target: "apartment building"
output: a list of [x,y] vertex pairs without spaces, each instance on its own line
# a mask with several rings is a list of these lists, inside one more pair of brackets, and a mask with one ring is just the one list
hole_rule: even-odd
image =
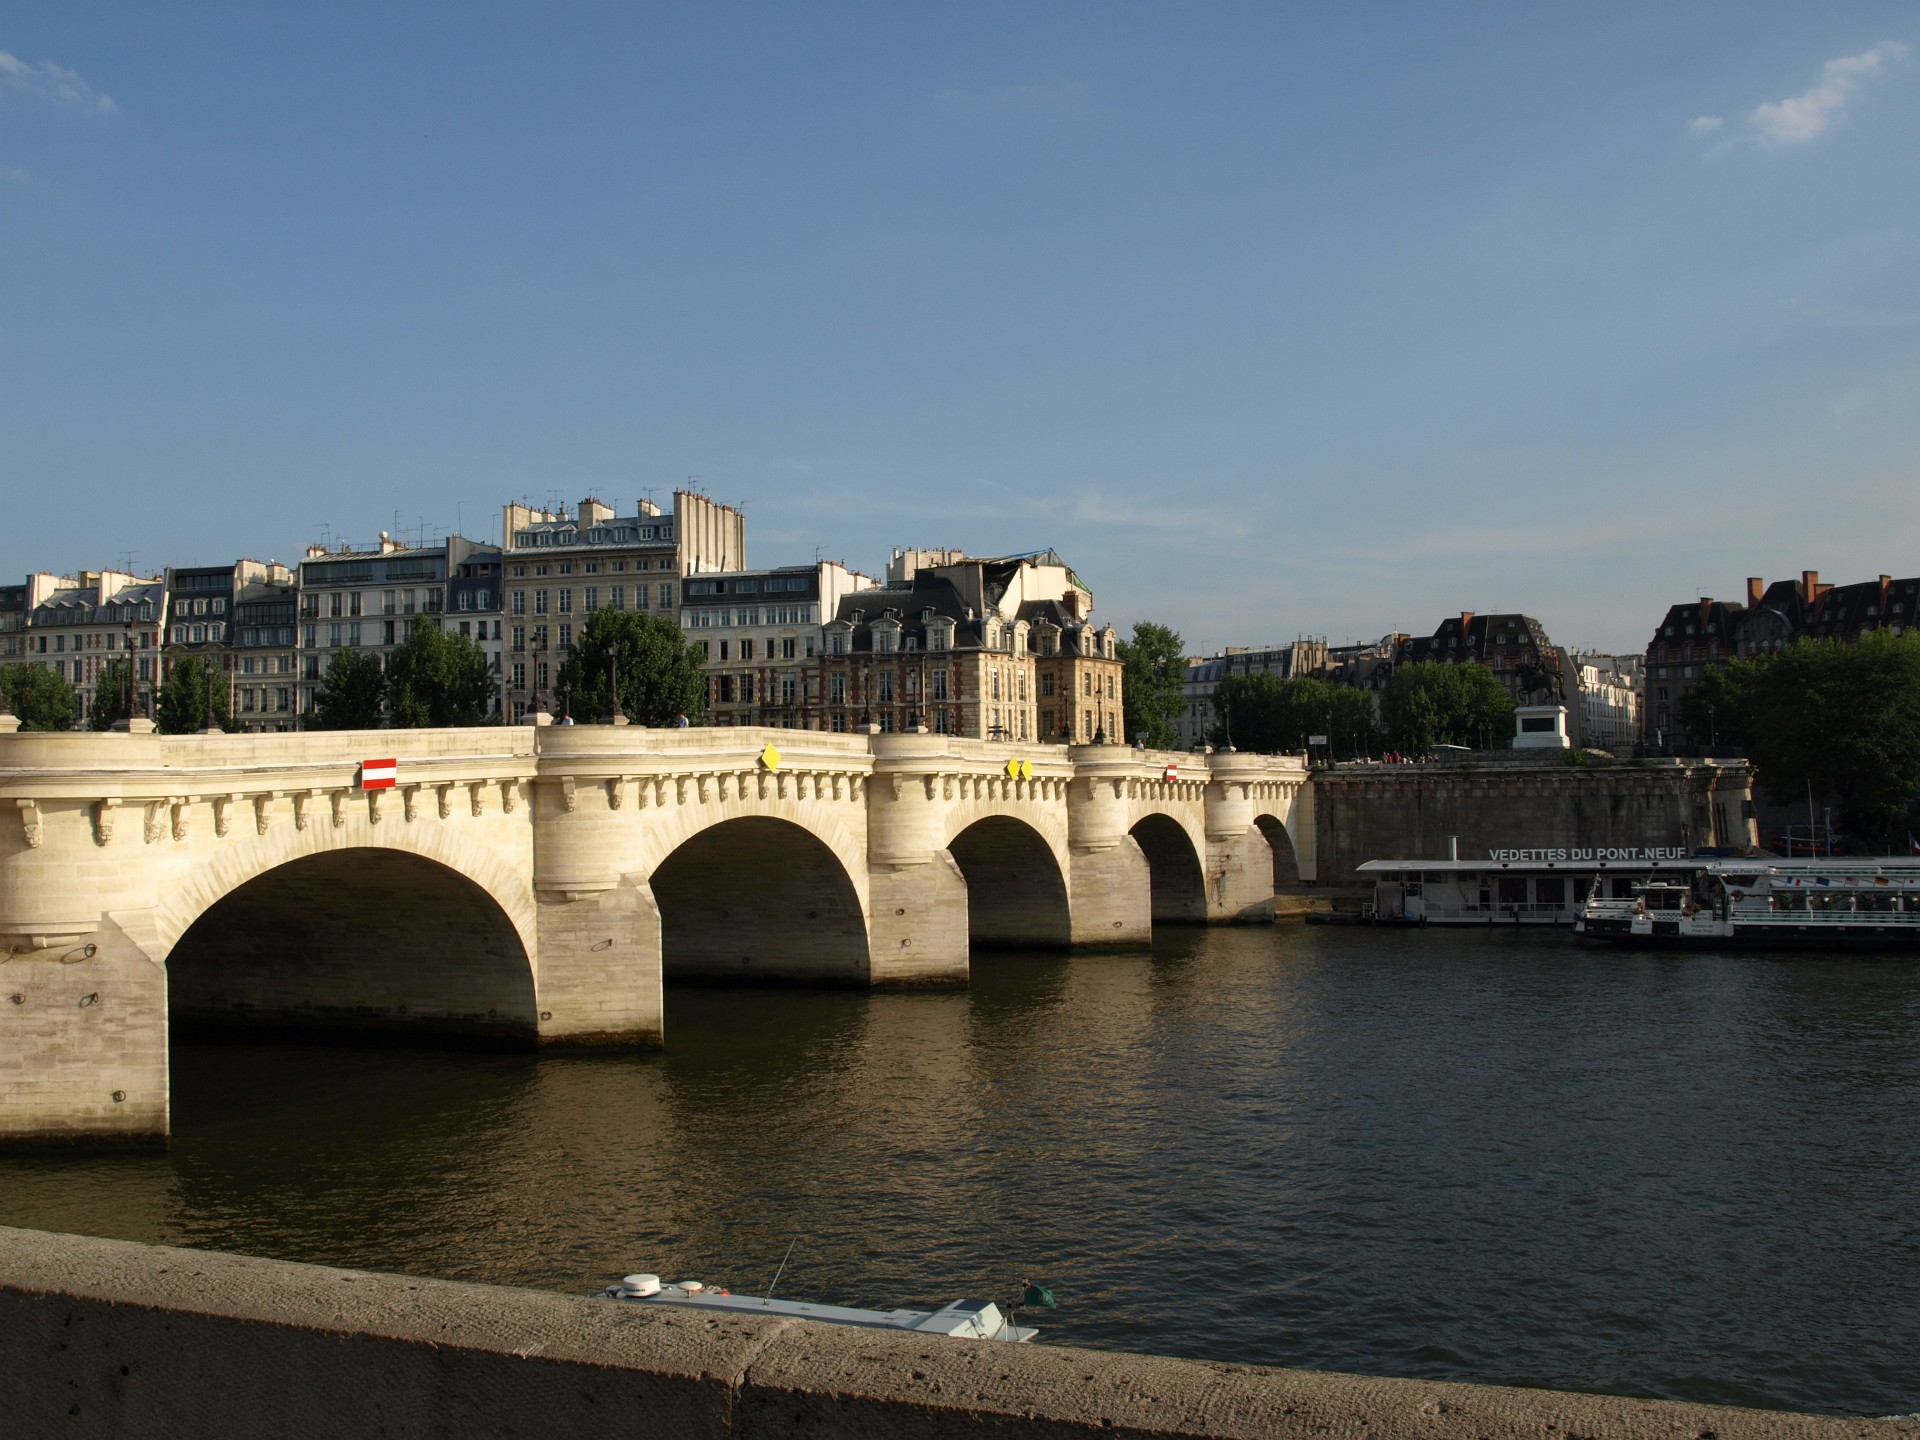
[[232,727],[247,732],[279,732],[297,729],[299,660],[298,593],[290,568],[273,561],[255,568],[257,562],[241,562],[236,578],[229,635]]
[[1116,631],[1092,623],[1093,593],[1053,550],[1006,557],[969,558],[956,551],[895,551],[883,586],[846,595],[824,630],[821,698],[814,727],[844,732],[874,725],[882,732],[921,729],[976,738],[1057,743],[1119,743],[1124,697]]
[[693,491],[675,491],[671,515],[650,500],[640,501],[633,516],[617,516],[612,507],[590,496],[573,511],[538,509],[512,502],[504,507],[502,561],[506,606],[503,657],[505,714],[516,724],[532,711],[555,703],[554,682],[585,618],[600,607],[656,614],[678,626],[684,576],[745,572],[745,522],[743,513]]
[[824,624],[849,594],[875,588],[877,582],[835,560],[761,571],[722,571],[686,578],[679,618],[689,641],[701,648],[708,670],[710,723],[723,726],[756,725],[784,728],[817,728],[821,679],[819,664]]
[[76,694],[76,724],[83,724],[101,676],[115,660],[133,657],[135,684],[150,688],[161,679],[158,664],[166,594],[165,579],[106,570],[65,577],[42,572],[27,577],[21,598],[23,618],[19,662],[48,665],[72,684]]
[[437,624],[444,612],[447,580],[447,546],[415,549],[382,531],[377,549],[310,547],[299,568],[299,714],[310,715],[323,678],[335,655],[347,648],[376,655],[384,668],[420,620]]

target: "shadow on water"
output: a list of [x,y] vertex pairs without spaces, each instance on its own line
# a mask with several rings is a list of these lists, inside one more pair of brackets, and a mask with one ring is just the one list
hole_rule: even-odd
[[1831,1411],[1883,1414],[1920,1407],[1920,1237],[1909,1203],[1920,1173],[1920,980],[1911,964],[1586,952],[1555,936],[1279,928],[1166,929],[1150,952],[982,955],[968,989],[925,993],[671,988],[665,1052],[557,1056],[184,1044],[176,1047],[172,1153],[0,1158],[0,1221],[582,1292],[634,1268],[758,1289],[799,1235],[783,1290],[831,1301],[892,1305],[1005,1294],[1026,1275],[1052,1283],[1065,1307],[1044,1322],[1057,1342],[1364,1372],[1536,1384]]

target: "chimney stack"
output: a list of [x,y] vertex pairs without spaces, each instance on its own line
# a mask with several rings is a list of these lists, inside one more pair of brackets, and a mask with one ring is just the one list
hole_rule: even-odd
[[1748,609],[1756,609],[1760,603],[1765,591],[1765,580],[1761,577],[1748,577],[1746,581],[1746,604]]
[[1816,600],[1819,589],[1819,575],[1817,571],[1809,570],[1802,572],[1801,583],[1801,591],[1803,602],[1811,604]]

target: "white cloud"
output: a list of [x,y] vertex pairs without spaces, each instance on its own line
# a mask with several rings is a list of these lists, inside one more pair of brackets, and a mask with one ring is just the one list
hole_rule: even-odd
[[1703,115],[1688,121],[1688,129],[1693,135],[1706,136],[1719,132],[1724,126],[1723,118],[1716,115]]
[[1764,140],[1787,145],[1812,140],[1826,131],[1841,117],[1860,80],[1907,56],[1910,47],[1899,41],[1884,41],[1859,54],[1826,61],[1817,82],[1803,93],[1757,106],[1748,117]]
[[51,61],[44,61],[37,65],[25,62],[8,52],[0,49],[0,86],[62,106],[69,106],[95,113],[113,113],[118,109],[112,98],[97,90],[76,71]]

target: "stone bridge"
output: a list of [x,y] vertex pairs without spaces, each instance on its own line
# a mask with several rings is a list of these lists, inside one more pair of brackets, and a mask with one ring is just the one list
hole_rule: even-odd
[[[271,735],[0,734],[0,1140],[166,1135],[168,1028],[426,1033],[499,1044],[659,1044],[665,1039],[663,982],[675,978],[878,986],[963,983],[973,948],[1143,945],[1155,924],[1269,920],[1276,885],[1313,877],[1311,797],[1298,760],[1226,753],[1203,757],[1104,747],[1012,746],[933,735],[591,726]],[[362,789],[361,761],[397,759],[393,789]]]

